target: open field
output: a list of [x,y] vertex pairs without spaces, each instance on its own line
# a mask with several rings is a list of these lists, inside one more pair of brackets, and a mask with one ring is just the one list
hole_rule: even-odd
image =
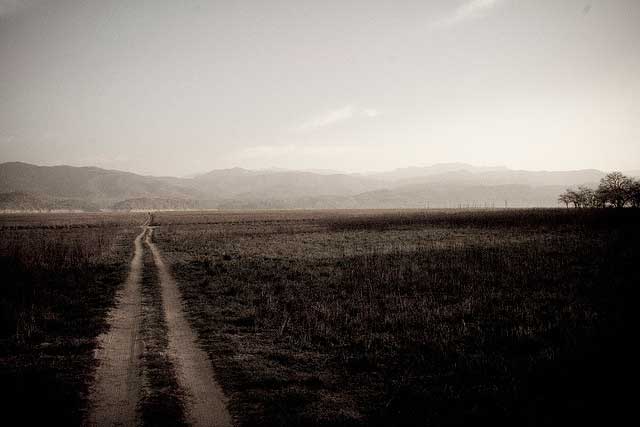
[[631,289],[638,280],[638,211],[505,210],[501,211],[387,211],[220,213],[163,213],[154,215],[157,241],[171,263],[192,320],[231,401],[231,410],[247,425],[400,425],[441,425],[482,420],[505,425],[608,421],[625,413],[623,384],[635,368],[626,348],[631,329]]
[[115,308],[134,258],[134,239],[138,236],[139,337],[141,348],[138,362],[142,387],[137,408],[143,425],[184,425],[194,416],[186,392],[197,375],[185,375],[183,358],[200,351],[191,347],[194,339],[209,357],[236,425],[444,425],[489,421],[499,425],[602,424],[622,419],[633,407],[625,385],[635,386],[637,370],[630,337],[635,336],[633,287],[639,282],[640,211],[608,210],[372,211],[157,212],[152,214],[108,214],[0,215],[1,332],[0,375],[3,402],[28,423],[78,425],[87,419],[91,384],[96,378],[98,336],[108,331],[109,311]]

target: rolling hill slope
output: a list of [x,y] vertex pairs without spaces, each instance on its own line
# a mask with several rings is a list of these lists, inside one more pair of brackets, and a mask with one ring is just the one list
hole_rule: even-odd
[[132,173],[88,167],[54,166],[49,167],[32,165],[24,163],[14,162],[0,164],[0,192],[26,192],[61,199],[77,199],[92,203],[104,208],[122,200],[147,197],[160,198],[190,199],[197,198],[198,194],[192,189],[165,182],[159,178],[137,175]]
[[584,184],[595,186],[605,172],[594,170],[548,172],[542,171],[518,171],[500,167],[496,168],[478,167],[458,163],[437,165],[421,168],[406,168],[377,174],[352,174],[283,170],[249,170],[239,168],[216,170],[190,178],[156,177],[94,167],[40,166],[17,162],[0,164],[0,190],[3,209],[25,210],[78,209],[94,210],[99,209],[192,209],[199,208],[244,209],[269,208],[401,208],[476,206],[557,206],[557,195],[567,187]]

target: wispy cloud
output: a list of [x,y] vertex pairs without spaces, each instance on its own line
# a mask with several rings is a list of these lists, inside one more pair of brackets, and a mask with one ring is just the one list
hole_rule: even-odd
[[376,117],[380,114],[378,110],[370,108],[358,108],[351,105],[348,105],[343,107],[328,111],[314,116],[294,127],[292,129],[299,132],[308,132],[331,126],[354,118],[361,117],[371,118]]
[[484,17],[488,13],[493,9],[504,2],[506,0],[471,0],[464,3],[457,8],[450,14],[438,20],[434,24],[435,27],[444,28],[450,27]]
[[372,117],[370,118],[376,117],[380,115],[380,113],[378,110],[374,109],[365,109],[363,110],[362,111],[363,115],[367,117]]

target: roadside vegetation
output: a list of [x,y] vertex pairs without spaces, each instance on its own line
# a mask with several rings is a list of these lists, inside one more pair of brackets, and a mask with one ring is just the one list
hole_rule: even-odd
[[145,218],[132,215],[98,215],[88,214],[43,215],[0,215],[0,378],[4,420],[20,420],[20,425],[80,425],[86,409],[86,399],[93,369],[93,352],[97,335],[104,331],[106,313],[114,302],[114,294],[126,276],[131,254],[131,242],[140,229],[136,226]]
[[624,416],[632,406],[624,386],[637,370],[626,345],[632,335],[632,291],[640,276],[637,266],[640,214],[634,210],[600,210],[391,211],[368,212],[159,213],[154,216],[156,240],[170,262],[192,322],[212,360],[235,417],[244,425],[443,425],[482,422],[504,425],[598,424]]

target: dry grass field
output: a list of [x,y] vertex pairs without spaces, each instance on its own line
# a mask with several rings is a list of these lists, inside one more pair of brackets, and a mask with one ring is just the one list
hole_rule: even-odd
[[[491,421],[495,425],[609,424],[631,412],[633,395],[622,387],[635,384],[637,369],[630,336],[635,336],[633,291],[639,280],[640,213],[636,210],[557,210],[165,212],[152,214],[153,239],[166,258],[181,293],[187,314],[229,400],[230,411],[239,425],[452,425]],[[86,416],[88,388],[95,369],[96,337],[106,329],[105,316],[126,276],[139,226],[148,218],[145,214],[0,215],[0,309],[0,378],[3,404],[29,424],[81,425]],[[141,357],[146,385],[140,408],[144,425],[181,425],[185,422],[179,387],[167,355],[166,325],[153,261],[148,251],[143,258],[141,339],[145,342]]]
[[216,213],[155,213],[156,240],[166,255],[186,301],[187,309],[231,401],[231,411],[246,425],[444,425],[486,421],[507,425],[538,425],[582,422],[589,424],[621,417],[629,400],[620,388],[636,369],[626,348],[632,333],[632,289],[640,278],[638,266],[640,214],[636,211],[593,210],[504,210],[496,211],[388,211]]
[[87,391],[94,366],[93,355],[96,336],[106,328],[105,318],[108,308],[113,305],[116,290],[122,283],[126,274],[132,249],[131,242],[139,230],[138,226],[144,219],[144,215],[102,214],[29,214],[25,215],[0,215],[0,384],[3,413],[7,420],[21,420],[21,425],[79,425],[84,417]]

